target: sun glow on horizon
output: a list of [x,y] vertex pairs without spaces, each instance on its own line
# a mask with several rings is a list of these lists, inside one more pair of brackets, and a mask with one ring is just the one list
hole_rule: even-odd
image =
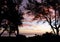
[[50,32],[48,33],[52,32],[52,30],[50,26],[49,27],[48,23],[43,23],[45,24],[38,24],[30,26],[23,26],[19,27],[19,30],[20,34],[36,34],[41,35],[47,32]]

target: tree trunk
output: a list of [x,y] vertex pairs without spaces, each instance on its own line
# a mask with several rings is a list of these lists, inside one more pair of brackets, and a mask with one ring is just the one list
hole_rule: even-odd
[[52,29],[55,35],[55,33],[54,28],[52,28]]
[[17,26],[17,38],[19,36],[19,32],[18,25]]
[[17,35],[19,35],[19,29],[17,27]]
[[57,27],[56,32],[58,36],[59,34],[59,29]]

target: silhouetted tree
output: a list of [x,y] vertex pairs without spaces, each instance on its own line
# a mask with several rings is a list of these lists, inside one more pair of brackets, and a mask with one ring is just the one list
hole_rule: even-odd
[[[54,28],[56,30],[56,34],[59,35],[59,28],[60,28],[60,23],[59,22],[60,20],[59,20],[60,17],[59,17],[59,13],[58,10],[54,9],[55,10],[55,14],[54,15],[51,15],[52,14],[48,9],[49,12],[48,12],[48,17],[46,12],[43,15],[46,19],[50,26],[50,25],[55,34]],[[54,18],[53,17],[54,16]],[[53,19],[52,18],[53,18]],[[54,19],[54,20],[53,20]]]
[[[56,12],[57,10],[56,10],[56,7],[55,8],[52,6],[54,9],[55,10],[55,14],[54,14],[55,16],[54,16],[54,20],[53,20],[51,15],[52,13],[49,10],[50,5],[49,4],[48,5],[44,3],[44,4],[39,3],[37,1],[32,1],[33,2],[29,1],[31,3],[27,4],[27,8],[29,10],[35,11],[35,13],[38,13],[39,14],[39,13],[42,13],[43,16],[49,24],[50,25],[53,31],[55,33],[55,30],[56,30],[56,34],[59,35],[59,28],[60,28],[60,23],[59,23],[60,20],[59,19],[60,18],[59,16],[59,12],[58,13]],[[34,7],[32,8],[32,7]],[[56,29],[54,30],[54,29]],[[55,6],[55,5],[54,5]],[[46,9],[46,10],[45,10]],[[54,23],[53,23],[54,22]]]
[[[0,24],[2,20],[5,19],[9,20],[11,24],[12,23],[14,24],[12,25],[16,28],[13,28],[13,30],[17,30],[17,35],[19,35],[18,25],[19,25],[23,24],[21,22],[21,16],[18,12],[19,6],[20,3],[21,5],[22,0],[18,0],[19,3],[13,3],[13,0],[1,0],[0,2],[1,2],[0,6],[1,4],[0,8],[1,6],[1,10],[0,14],[1,12],[0,17],[1,15],[0,20]],[[5,31],[4,29],[3,33]],[[12,28],[11,30],[12,32]],[[10,25],[10,24],[9,23],[9,25]]]

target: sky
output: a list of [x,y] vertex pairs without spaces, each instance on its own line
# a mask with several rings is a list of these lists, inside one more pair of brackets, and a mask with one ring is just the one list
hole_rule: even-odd
[[[19,29],[19,33],[27,36],[28,34],[29,36],[32,35],[30,36],[37,34],[38,35],[42,35],[47,32],[50,32],[48,33],[53,32],[49,24],[45,19],[41,20],[38,22],[38,20],[33,20],[32,22],[32,20],[34,17],[34,15],[29,15],[26,13],[30,10],[25,10],[24,13],[23,18],[24,16],[23,22],[22,20],[23,25],[22,23],[23,26],[20,26]],[[30,14],[31,14],[31,13],[30,12]]]
[[[29,3],[28,0],[23,0],[19,8],[19,10],[23,10],[21,11],[25,10],[24,7],[25,6],[26,8],[26,4]],[[41,3],[41,0],[36,0],[36,1]]]
[[[28,37],[28,36],[34,36],[36,33],[37,35],[43,35],[44,33],[49,32],[49,33],[52,32],[53,33],[52,29],[51,29],[51,27],[48,22],[44,20],[42,20],[37,23],[38,20],[33,20],[33,21],[30,21],[30,19],[32,19],[33,18],[33,16],[31,17],[27,15],[24,15],[25,18],[25,20],[27,20],[27,21],[22,21],[23,24],[23,26],[19,26],[19,32],[20,34],[25,35]],[[23,6],[25,6],[26,7],[26,3],[29,3],[27,0],[23,0],[23,2],[21,3],[21,6],[18,8],[25,12],[26,11]],[[52,21],[52,25],[54,25],[55,21]],[[52,15],[56,14],[54,13],[54,10],[51,10],[53,12]],[[37,0],[39,3],[41,0]],[[29,21],[28,20],[29,20]],[[56,31],[56,30],[55,31]]]
[[[27,21],[22,22],[23,24],[23,26],[19,26],[19,33],[26,36],[27,37],[31,37],[36,35],[34,34],[41,35],[42,35],[47,32],[49,33],[52,32],[53,34],[52,28],[51,27],[47,21],[39,21],[39,22],[38,24],[36,19],[35,21],[29,22],[25,22]],[[55,30],[54,28],[55,32],[57,31]],[[53,23],[54,23],[54,22],[53,21]],[[59,31],[59,33],[60,33],[60,32]]]

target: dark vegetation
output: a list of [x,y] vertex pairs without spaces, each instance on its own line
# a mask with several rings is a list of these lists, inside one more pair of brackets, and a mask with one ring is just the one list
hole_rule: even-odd
[[[2,33],[1,32],[0,37],[2,35],[5,30],[6,32],[6,30],[11,34],[11,32],[17,30],[17,35],[19,35],[18,26],[19,25],[23,24],[21,22],[22,17],[20,16],[22,16],[21,13],[18,13],[19,5],[20,3],[21,5],[22,0],[19,1],[19,0],[16,2],[14,1],[13,3],[13,0],[0,0],[0,28],[3,27],[4,29]],[[10,31],[7,30],[9,27],[10,29]]]
[[16,37],[9,37],[5,38],[7,37],[3,38],[5,37],[0,38],[0,39],[9,40],[13,40],[14,38],[14,42],[16,40],[18,40],[22,42],[38,42],[42,41],[43,42],[47,42],[52,41],[50,42],[54,41],[58,41],[59,42],[60,38],[60,36],[50,33],[46,33],[42,35],[43,36],[37,35],[32,37],[28,37],[28,38],[24,35],[20,35]]

